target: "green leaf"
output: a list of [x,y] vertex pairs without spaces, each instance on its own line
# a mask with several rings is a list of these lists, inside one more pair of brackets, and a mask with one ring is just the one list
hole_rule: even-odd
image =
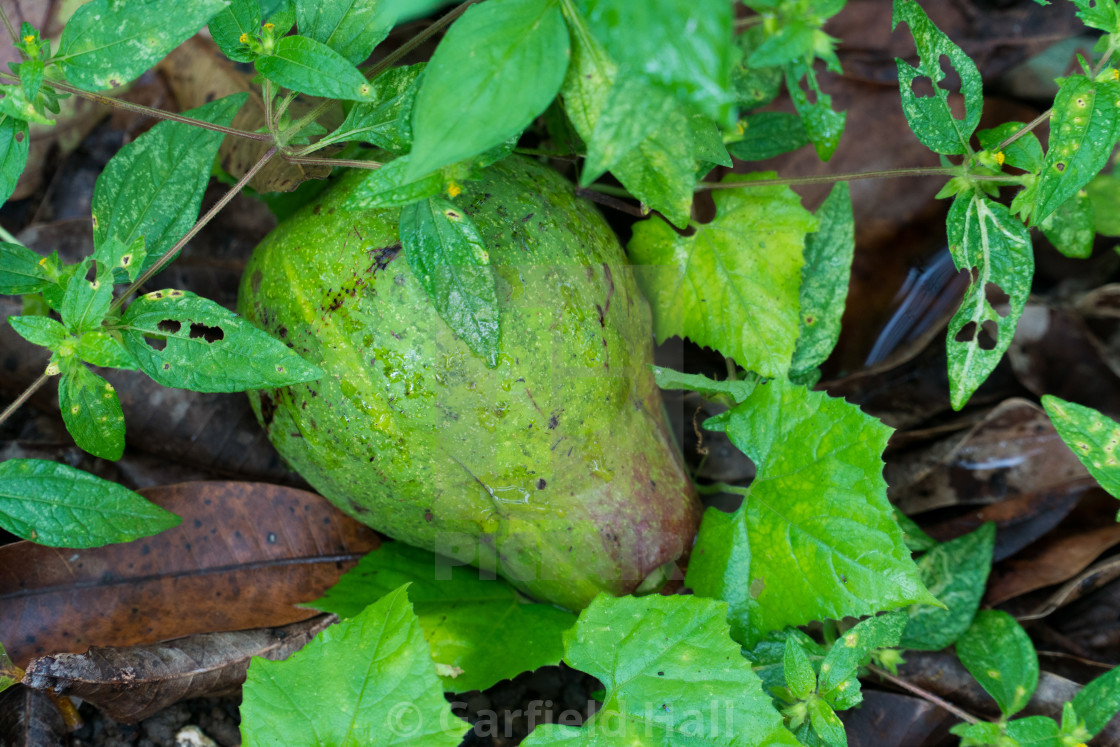
[[765,42],[766,34],[760,23],[748,27],[735,37],[741,59],[734,65],[732,72],[732,87],[738,106],[746,110],[755,109],[772,101],[779,93],[783,77],[781,68],[758,68],[746,63],[755,49]]
[[980,610],[970,628],[956,641],[956,652],[962,663],[979,683],[996,701],[1005,717],[1011,717],[1025,706],[1037,687],[1039,672],[1038,658],[1030,638],[1014,618],[1000,610]]
[[1038,225],[1046,237],[1065,257],[1087,259],[1092,253],[1095,235],[1093,203],[1085,190],[1079,190]]
[[808,704],[808,709],[812,728],[828,747],[847,747],[846,735],[843,724],[832,708],[825,702],[819,699],[815,699]]
[[580,174],[580,184],[585,186],[595,181],[606,171],[611,169],[625,156],[631,152],[657,129],[659,123],[675,109],[677,102],[667,91],[651,85],[646,79],[630,76],[618,76],[608,95],[611,102],[610,106],[601,111],[587,144],[587,155]]
[[137,370],[138,366],[120,339],[109,332],[102,330],[87,331],[78,339],[75,353],[79,359],[92,365],[130,370]]
[[285,345],[213,301],[180,290],[163,290],[149,293],[133,301],[121,319],[123,342],[143,372],[160,384],[202,392],[229,392],[282,386],[314,380],[323,375],[321,369],[299,357]]
[[[813,68],[802,62],[786,65],[786,83],[794,106],[803,123],[805,131],[821,160],[828,161],[838,145],[846,123],[846,113],[834,111],[831,96],[824,93],[820,86]],[[815,98],[811,101],[799,82],[802,78],[806,80]]]
[[651,366],[658,386],[665,390],[680,389],[698,392],[709,398],[718,397],[728,397],[733,405],[746,399],[754,389],[758,382],[754,379],[716,381],[699,374],[689,374],[657,366]]
[[[817,220],[800,205],[800,198],[786,186],[723,189],[715,192],[716,219],[698,227],[692,236],[682,236],[656,216],[636,224],[627,249],[641,286],[653,309],[655,333],[659,342],[678,334],[734,358],[741,365],[766,377],[783,375],[789,368],[798,332],[797,304],[805,233],[817,229]],[[742,179],[737,174],[727,179]]]
[[774,67],[803,58],[812,53],[813,47],[815,27],[802,20],[792,19],[777,28],[773,34],[768,36],[765,41],[753,50],[747,59],[747,64],[756,67]]
[[627,75],[641,75],[673,92],[676,97],[696,110],[729,127],[734,123],[731,71],[734,63],[733,18],[732,4],[719,0],[649,0],[635,3],[630,0],[578,0],[578,5],[592,33]]
[[32,316],[9,316],[7,320],[15,332],[29,342],[56,351],[70,335],[66,328],[56,320],[43,316]]
[[817,675],[808,657],[796,638],[789,638],[786,642],[783,660],[783,670],[786,684],[790,694],[799,700],[803,700],[816,691],[817,685]]
[[800,116],[786,112],[760,112],[749,116],[740,121],[739,126],[743,133],[742,139],[729,143],[727,147],[733,157],[746,161],[763,160],[796,150],[808,144],[810,140]]
[[[983,103],[982,82],[980,73],[970,57],[933,24],[919,4],[913,0],[893,0],[892,31],[901,21],[906,23],[915,41],[920,60],[919,66],[915,67],[896,57],[903,110],[911,129],[922,144],[935,152],[948,155],[969,153],[969,141],[979,122]],[[965,110],[963,119],[956,119],[949,105],[949,91],[939,84],[945,76],[941,61],[944,56],[960,77]],[[911,87],[920,77],[933,88],[934,96],[918,96]]]
[[1071,0],[1079,9],[1077,15],[1083,22],[1087,26],[1098,29],[1110,34],[1120,34],[1120,8],[1114,0]]
[[30,136],[27,122],[5,114],[0,114],[0,204],[7,201],[14,191],[28,159]]
[[927,534],[911,519],[895,507],[894,516],[902,531],[907,548],[912,552],[927,552],[939,544]]
[[0,295],[20,295],[40,292],[52,284],[52,280],[44,266],[44,258],[32,250],[19,244],[4,242],[0,242]]
[[341,206],[344,210],[362,211],[378,208],[404,206],[437,195],[444,190],[446,183],[444,175],[440,172],[434,172],[421,177],[414,181],[408,181],[409,165],[409,156],[402,156],[371,171],[354,187]]
[[261,32],[262,11],[258,0],[230,0],[229,6],[220,12],[211,19],[208,26],[212,38],[222,52],[233,61],[245,63],[252,62],[257,56],[247,45],[240,40],[244,37],[254,38]]
[[[1005,165],[1036,174],[1042,169],[1045,156],[1040,142],[1034,132],[1027,132],[1000,151],[1005,155]],[[1016,134],[1026,126],[1023,122],[1010,121],[993,128],[980,130],[977,135],[982,148],[991,152],[1009,137]]]
[[1010,721],[1007,724],[1007,735],[1016,741],[1020,747],[1065,747],[1059,737],[1059,726],[1054,719],[1044,716],[1038,715]]
[[498,364],[500,330],[495,277],[489,263],[489,256],[484,241],[472,221],[462,210],[443,198],[432,197],[424,201],[412,203],[402,209],[399,231],[404,254],[414,275],[418,278],[440,316],[460,339],[492,368]]
[[990,521],[971,533],[935,547],[917,561],[920,577],[923,583],[946,608],[937,608],[926,605],[912,607],[901,644],[905,649],[938,651],[954,643],[971,625],[984,593],[992,562],[996,525]]
[[1120,709],[1120,667],[1117,667],[1087,683],[1072,699],[1072,705],[1078,717],[1084,720],[1085,727],[1091,736],[1095,736],[1103,730]]
[[295,5],[298,27],[301,34],[324,44],[338,53],[352,64],[358,65],[368,58],[376,45],[386,38],[396,21],[396,14],[393,3],[382,0],[296,0]]
[[0,693],[12,686],[21,682],[23,675],[23,670],[15,666],[8,655],[2,644],[0,644]]
[[271,52],[256,59],[254,65],[260,74],[281,86],[298,92],[320,97],[356,101],[367,101],[372,93],[372,87],[359,70],[344,57],[326,45],[307,37],[295,35],[284,37],[277,41]]
[[412,66],[389,69],[371,81],[373,102],[369,103],[356,103],[352,105],[343,123],[333,132],[319,142],[341,142],[357,140],[367,141],[395,153],[403,153],[410,147],[412,137],[409,117],[418,87],[418,79],[425,66],[424,62]]
[[1049,395],[1043,395],[1041,402],[1056,430],[1066,444],[1074,453],[1097,482],[1113,497],[1120,499],[1120,424],[1096,410]]
[[121,458],[125,444],[125,428],[123,412],[115,389],[104,379],[91,371],[83,364],[71,359],[62,369],[59,387],[59,405],[66,428],[78,446],[94,456],[115,461]]
[[568,33],[555,0],[491,0],[484,4],[473,6],[452,25],[432,56],[416,98],[412,116],[413,145],[409,176],[414,179],[441,167],[477,155],[518,134],[549,106],[563,82],[570,54]]
[[264,745],[377,745],[406,744],[424,747],[457,747],[469,726],[454,716],[445,698],[418,621],[409,602],[404,586],[390,593],[352,619],[326,629],[287,660],[273,662],[254,656],[249,668],[243,692],[241,735],[245,747]]
[[[139,238],[145,239],[146,253],[141,269],[146,269],[187,232],[197,220],[202,197],[209,180],[212,164],[224,136],[220,133],[179,122],[164,121],[122,148],[110,161],[97,179],[92,200],[95,246],[100,247],[112,238],[131,248]],[[225,126],[229,125],[248,95],[241,93],[225,97],[184,113],[189,117]]]
[[97,262],[104,263],[113,270],[113,277],[115,282],[120,283],[127,281],[131,282],[139,275],[147,257],[146,241],[144,236],[137,236],[130,245],[126,245],[111,233],[95,250],[91,257]]
[[1094,230],[1101,235],[1112,237],[1120,236],[1120,201],[1120,178],[1112,174],[1100,174],[1087,185],[1086,190],[1093,205],[1094,221]]
[[64,324],[71,332],[76,333],[99,328],[108,310],[113,298],[113,269],[96,262],[95,278],[91,281],[87,279],[87,275],[95,264],[92,258],[87,257],[77,267],[75,274],[70,280],[63,295],[60,312]]
[[862,699],[858,677],[858,670],[869,662],[872,653],[877,650],[896,646],[906,624],[907,616],[901,612],[871,617],[862,621],[849,630],[833,644],[821,665],[818,689],[823,699],[836,710],[844,710],[858,705]]
[[840,182],[834,186],[816,214],[820,229],[806,237],[799,301],[800,316],[798,337],[791,365],[791,375],[804,375],[824,362],[832,351],[840,335],[841,319],[845,309],[855,245],[853,212],[848,183]]
[[189,3],[170,0],[92,0],[78,8],[65,24],[55,58],[69,83],[86,90],[97,91],[125,85],[153,66],[178,45],[196,33],[213,16],[226,6],[225,0],[195,0]]
[[712,509],[706,511],[685,581],[697,594],[723,599],[731,604],[731,623],[736,639],[749,645],[768,632],[813,621],[863,615],[920,602],[937,603],[923,585],[893,517],[882,473],[882,455],[891,429],[844,401],[777,379],[758,387],[742,404],[704,424],[706,428],[726,431],[732,442],[754,461],[758,470],[741,507],[731,515]]
[[[959,411],[996,366],[1011,342],[1015,328],[1025,306],[1033,276],[1034,261],[1029,234],[1025,226],[1011,215],[1006,207],[977,192],[958,194],[947,216],[947,230],[952,256],[957,269],[971,271],[970,283],[960,307],[950,321],[947,338],[947,346],[952,408]],[[1001,293],[1007,297],[1006,306],[997,310],[993,302]]]
[[613,598],[600,594],[580,616],[576,626],[565,634],[566,663],[600,679],[606,690],[601,709],[581,728],[548,724],[539,725],[522,744],[527,746],[565,744],[605,747],[640,746],[682,747],[796,744],[755,675],[728,634],[725,604],[689,596],[657,596]]
[[1113,82],[1095,82],[1082,75],[1072,75],[1063,79],[1054,103],[1050,126],[1050,141],[1037,189],[1037,200],[1032,220],[1037,225],[1089,183],[1106,165],[1115,144],[1120,100],[1120,84]]
[[961,737],[960,747],[987,747],[1000,744],[1000,740],[1004,738],[1000,724],[982,721],[977,723],[958,723],[950,729],[950,733]]
[[42,545],[71,548],[86,548],[127,541],[154,534],[177,525],[180,519],[124,487],[63,464],[35,459],[8,459],[0,463],[0,526],[18,536]]
[[575,615],[549,605],[529,603],[503,579],[483,580],[478,570],[399,542],[392,542],[367,555],[321,598],[307,606],[345,618],[358,615],[366,606],[401,585],[409,582],[408,596],[414,606],[438,670],[456,673],[442,678],[445,690],[456,692],[484,689],[527,670],[558,664],[563,654],[562,634],[575,623]]

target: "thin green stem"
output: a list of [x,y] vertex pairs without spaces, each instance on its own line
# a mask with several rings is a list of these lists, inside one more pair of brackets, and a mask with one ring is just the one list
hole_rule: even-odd
[[324,165],[334,167],[341,166],[371,170],[380,168],[383,164],[379,162],[372,161],[341,159],[305,157],[296,155],[282,154],[282,158],[286,161],[292,163],[314,165]]
[[262,88],[263,101],[265,112],[265,127],[269,132],[274,142],[278,139],[276,136],[276,124],[273,118],[273,103],[272,84],[270,80],[266,78],[263,83]]
[[8,231],[2,226],[0,226],[0,240],[15,244],[23,245],[15,236]]
[[13,45],[18,44],[20,40],[19,36],[2,6],[0,6],[0,19],[2,19],[4,25],[11,38]]
[[[918,167],[912,168],[805,177],[761,179],[730,182],[698,182],[696,191],[758,186],[825,184],[843,181],[854,181],[870,179],[930,176],[956,176],[960,171],[955,167]],[[981,179],[983,177],[975,176],[973,178]],[[1004,179],[1009,177],[996,177]]]
[[0,425],[4,422],[40,388],[43,386],[50,377],[47,373],[42,374],[10,404],[0,414]]
[[980,723],[981,719],[974,716],[934,694],[918,686],[901,679],[878,667],[869,664],[868,670],[898,687],[942,708],[968,723],[973,724]]

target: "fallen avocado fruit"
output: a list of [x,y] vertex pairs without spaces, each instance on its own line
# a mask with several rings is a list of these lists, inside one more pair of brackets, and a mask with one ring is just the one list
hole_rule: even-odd
[[478,181],[466,182],[454,202],[471,217],[486,242],[497,283],[502,343],[496,368],[471,352],[438,315],[402,253],[398,230],[399,209],[347,211],[341,205],[364,174],[350,173],[274,230],[256,249],[242,279],[239,311],[328,372],[320,381],[251,393],[253,408],[277,449],[318,491],[354,518],[398,539],[502,575],[530,595],[573,609],[583,608],[600,590],[624,595],[672,565],[691,546],[701,509],[667,426],[651,370],[652,340],[648,305],[638,290],[617,238],[591,204],[576,197],[571,184],[541,164],[514,156],[489,167]]

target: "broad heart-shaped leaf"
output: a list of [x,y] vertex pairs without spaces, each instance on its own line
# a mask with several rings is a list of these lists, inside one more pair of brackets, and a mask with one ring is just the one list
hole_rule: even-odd
[[30,140],[28,123],[6,114],[0,114],[0,204],[6,201],[13,193],[26,164],[28,157]]
[[573,614],[550,605],[529,603],[503,579],[484,580],[476,569],[399,542],[388,542],[359,561],[321,600],[305,605],[346,618],[358,615],[367,605],[407,582],[409,594],[446,691],[459,692],[488,688],[500,681],[543,666],[558,664],[563,654],[562,634],[576,622]]
[[1041,402],[1057,432],[1089,472],[1106,491],[1114,497],[1120,499],[1120,424],[1096,410],[1049,395],[1043,395]]
[[917,561],[921,580],[929,590],[946,608],[938,608],[927,605],[916,605],[910,609],[908,622],[902,636],[901,645],[906,649],[933,651],[941,650],[955,642],[971,625],[984,593],[992,562],[996,524],[988,522],[971,533],[934,547]]
[[439,197],[431,197],[424,201],[415,202],[402,208],[399,231],[403,252],[413,273],[419,280],[440,316],[460,339],[492,368],[498,364],[500,330],[495,277],[489,263],[489,256],[483,239],[469,217],[451,202]]
[[569,42],[567,30],[556,0],[493,0],[470,8],[451,26],[429,62],[413,108],[413,144],[409,175],[413,179],[441,167],[474,156],[500,144],[520,132],[545,110],[559,90],[568,66]]
[[44,545],[69,548],[86,548],[127,541],[154,534],[177,525],[180,519],[122,486],[60,463],[33,459],[9,459],[0,463],[0,526],[22,538]]
[[308,37],[293,35],[279,39],[270,53],[257,58],[254,64],[259,73],[275,83],[298,92],[321,97],[357,101],[368,101],[373,88],[358,69],[344,57],[326,45]]
[[121,404],[113,386],[103,378],[94,373],[82,363],[70,359],[62,368],[59,386],[59,405],[66,428],[78,446],[94,456],[115,461],[122,456],[125,443],[125,424]]
[[444,695],[418,621],[409,602],[405,586],[401,586],[351,619],[330,627],[285,661],[272,662],[255,656],[249,668],[243,692],[241,734],[244,747],[298,745],[337,745],[341,747],[412,745],[423,747],[456,747],[469,726],[453,715]]
[[1091,736],[1096,736],[1120,710],[1120,667],[1115,667],[1110,671],[1090,681],[1073,697],[1072,704],[1078,718],[1082,719]]
[[237,62],[252,62],[256,56],[242,39],[253,38],[260,33],[262,20],[262,11],[258,0],[230,0],[229,6],[210,19],[208,28],[214,41],[227,57]]
[[[920,60],[919,66],[915,67],[901,59],[896,59],[903,110],[911,129],[923,145],[937,153],[948,154],[962,154],[969,151],[969,141],[979,122],[983,103],[982,82],[980,73],[970,57],[933,24],[919,4],[913,0],[893,0],[892,30],[901,22],[906,22],[915,41]],[[942,57],[946,57],[961,79],[961,90],[965,111],[962,119],[956,119],[949,105],[949,91],[939,84],[946,75],[940,64]],[[919,96],[911,87],[920,78],[933,87],[933,96]]]
[[1112,81],[1096,82],[1082,75],[1072,75],[1062,80],[1052,111],[1049,146],[1040,176],[1032,222],[1037,225],[1084,187],[1107,163],[1117,139],[1117,127],[1120,120],[1120,84]]
[[425,62],[409,66],[389,69],[370,82],[373,88],[371,103],[356,103],[352,105],[344,121],[336,130],[320,140],[318,144],[359,140],[370,142],[394,153],[402,153],[408,150],[412,139],[409,117],[418,87],[418,79],[425,66]]
[[956,652],[962,663],[978,682],[996,701],[1005,717],[1011,717],[1025,706],[1037,687],[1039,672],[1038,658],[1030,638],[1015,619],[1005,612],[997,610],[981,610],[968,630],[955,642]]
[[915,603],[938,603],[922,584],[886,497],[882,455],[891,429],[854,406],[779,378],[758,387],[742,404],[704,424],[709,429],[725,430],[732,442],[755,462],[758,472],[739,509],[731,515],[711,508],[705,513],[685,581],[698,594],[730,602],[730,620],[735,638],[749,647],[768,632],[812,621],[866,615]]
[[829,195],[816,213],[820,226],[818,231],[806,237],[799,301],[800,316],[799,333],[791,365],[791,375],[804,375],[821,364],[832,351],[839,337],[842,316],[845,308],[855,244],[853,215],[849,187],[845,181],[834,186]]
[[576,626],[565,634],[565,662],[598,678],[606,688],[601,709],[581,728],[548,724],[538,726],[523,743],[526,747],[559,744],[593,747],[687,747],[799,744],[782,724],[782,720],[760,682],[728,634],[726,604],[689,596],[657,596],[613,598],[600,594],[580,616]]
[[[1034,260],[1028,229],[1001,204],[978,192],[957,194],[947,218],[947,230],[951,254],[958,270],[970,270],[971,280],[961,305],[950,321],[947,338],[948,365],[952,407],[959,411],[996,366],[1011,342],[1015,328],[1025,306],[1033,276]],[[995,308],[993,301],[1002,292],[1007,298],[1006,307]]]
[[[212,164],[224,134],[178,122],[163,121],[117,152],[98,177],[92,199],[95,246],[100,247],[112,238],[129,247],[140,238],[145,239],[146,253],[142,269],[151,265],[192,227],[197,220],[202,197],[210,177]],[[228,126],[248,95],[240,92],[183,113],[195,119]]]
[[202,392],[229,392],[275,387],[317,379],[322,375],[321,369],[303,359],[280,342],[213,301],[179,290],[153,291],[133,301],[121,319],[122,340],[143,372],[162,385]]
[[817,229],[817,220],[800,205],[800,198],[786,186],[722,189],[715,193],[717,217],[710,223],[698,227],[692,236],[682,236],[656,215],[635,225],[627,250],[641,286],[653,309],[655,334],[660,342],[676,334],[734,358],[741,366],[767,377],[783,375],[788,370],[798,335],[798,302],[803,249],[806,233]]
[[730,128],[734,123],[732,102],[735,98],[731,85],[731,74],[734,63],[733,16],[732,4],[718,0],[647,0],[643,2],[628,0],[576,0],[591,32],[626,74],[639,74],[663,86],[696,110]]
[[328,46],[354,65],[360,64],[368,58],[376,45],[385,39],[397,19],[394,4],[383,0],[295,0],[295,6],[298,28],[301,34]]
[[225,0],[196,0],[186,3],[175,0],[91,0],[77,9],[63,28],[58,51],[54,58],[59,64],[69,83],[86,90],[97,91],[125,85],[153,66],[178,45],[193,35],[213,16],[227,6]]

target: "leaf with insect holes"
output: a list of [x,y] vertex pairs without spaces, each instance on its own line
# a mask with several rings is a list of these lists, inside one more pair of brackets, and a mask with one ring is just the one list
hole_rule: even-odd
[[486,360],[488,366],[492,368],[498,365],[500,328],[495,277],[489,263],[489,256],[483,239],[469,217],[451,202],[439,197],[409,204],[401,210],[399,231],[403,252],[413,273],[419,280],[440,316],[457,336],[464,341],[473,352]]
[[1106,165],[1117,140],[1117,128],[1120,117],[1120,83],[1112,81],[1094,81],[1082,75],[1071,75],[1062,80],[1052,111],[1049,146],[1040,176],[1032,222],[1039,224],[1090,182]]
[[560,89],[569,62],[569,34],[555,0],[492,0],[469,8],[450,28],[432,56],[418,92],[412,114],[413,145],[408,177],[414,179],[449,164],[477,155],[518,134],[548,107]]
[[[786,186],[728,188],[715,192],[716,218],[683,237],[657,215],[636,224],[627,250],[642,289],[651,304],[658,343],[678,334],[734,358],[741,366],[767,377],[783,375],[789,368],[798,333],[798,297],[805,235],[817,228],[817,219],[800,205],[800,198]],[[764,178],[767,174],[752,174],[751,178]],[[743,179],[738,175],[729,175],[728,180]]]
[[[78,266],[74,275],[70,280],[63,295],[60,312],[63,322],[71,332],[77,333],[98,328],[107,313],[113,297],[113,270],[103,263],[96,263],[88,256]],[[86,275],[95,268],[95,276],[93,280],[89,280]]]
[[283,386],[318,379],[323,373],[319,367],[304,360],[285,345],[213,301],[180,290],[162,290],[149,293],[133,301],[121,319],[121,330],[124,343],[142,371],[162,385],[202,392],[230,392]]
[[404,206],[439,194],[446,187],[446,180],[441,172],[432,172],[414,181],[407,181],[409,169],[409,156],[403,156],[368,172],[346,197],[341,206],[343,210],[361,211],[382,208]]
[[222,52],[233,61],[245,63],[252,62],[256,56],[242,39],[254,38],[260,32],[263,18],[259,0],[230,0],[229,6],[210,19],[208,27],[212,38]]
[[175,0],[92,0],[78,7],[64,26],[55,59],[70,84],[89,91],[98,91],[125,85],[153,66],[182,42],[192,36],[226,5],[225,0],[195,0],[185,3]]
[[[830,159],[838,145],[846,123],[846,113],[833,110],[831,96],[825,93],[820,86],[813,68],[801,61],[786,65],[786,83],[794,106],[802,122],[805,131],[821,160],[826,161]],[[812,101],[799,83],[803,78],[815,96]]]
[[672,747],[748,747],[756,745],[798,745],[797,741],[785,727],[769,695],[763,692],[760,680],[728,634],[725,603],[693,596],[650,596],[614,598],[601,594],[582,612],[576,625],[565,634],[565,663],[598,678],[606,688],[600,709],[581,727],[547,724],[537,726],[523,743],[527,747],[557,744],[590,747],[618,747],[641,745]]
[[[140,269],[147,269],[196,223],[204,191],[209,181],[213,162],[223,138],[223,134],[184,123],[165,121],[159,123],[120,150],[109,162],[97,179],[92,199],[95,247],[99,248],[112,238],[130,248],[141,238],[145,239],[146,253]],[[249,94],[239,93],[216,100],[198,108],[184,112],[185,116],[228,127]]]
[[0,295],[22,295],[41,291],[53,283],[43,263],[43,257],[32,250],[19,244],[0,242]]
[[94,251],[92,258],[99,263],[104,263],[113,270],[115,282],[120,283],[127,281],[131,282],[139,275],[147,257],[146,241],[144,236],[137,236],[130,245],[126,245],[111,233]]
[[1097,677],[1085,685],[1073,698],[1072,705],[1078,718],[1083,719],[1090,736],[1097,736],[1120,710],[1120,667],[1115,667],[1110,671]]
[[1038,685],[1039,667],[1037,655],[1030,638],[1015,619],[1005,611],[980,610],[970,628],[956,641],[955,648],[961,662],[977,681],[996,701],[1005,718],[1013,715],[1026,706]]
[[728,600],[733,636],[748,647],[771,631],[816,620],[861,616],[916,603],[938,603],[922,584],[886,496],[882,457],[891,429],[850,404],[779,378],[757,387],[744,402],[703,425],[710,430],[720,430],[757,465],[757,475],[747,491],[742,506],[731,515],[711,508],[705,513],[686,576],[686,584],[698,594]]
[[300,33],[328,46],[354,65],[362,64],[370,55],[376,45],[386,38],[396,21],[396,10],[393,4],[379,0],[295,0],[297,23]]
[[22,538],[53,547],[80,548],[96,547],[111,543],[125,542],[154,534],[177,525],[179,518],[122,486],[60,463],[31,459],[8,459],[0,463],[0,526]]
[[[947,232],[952,256],[957,269],[971,272],[970,283],[960,307],[950,321],[947,338],[948,365],[952,408],[959,411],[997,365],[1008,347],[1028,297],[1034,270],[1034,259],[1028,230],[1004,206],[977,192],[957,194],[947,217]],[[1000,295],[1008,300],[1000,304]]]
[[125,443],[125,425],[121,404],[113,386],[79,362],[70,358],[62,367],[58,393],[60,410],[67,429],[78,446],[94,456],[115,461],[122,456]]
[[20,119],[4,114],[0,114],[0,204],[7,201],[14,191],[28,159],[30,140],[28,123]]
[[[906,23],[915,42],[920,59],[918,68],[896,57],[903,110],[911,129],[923,145],[937,153],[949,155],[969,152],[969,141],[979,122],[983,104],[982,81],[979,71],[971,58],[935,26],[918,3],[913,0],[893,0],[892,31],[901,21]],[[946,57],[960,78],[965,111],[961,119],[955,117],[949,102],[950,91],[938,84],[947,76],[941,65],[941,57]],[[919,96],[913,89],[913,84],[921,79],[933,87],[933,96]]]
[[343,56],[326,45],[311,38],[296,35],[283,37],[277,41],[271,52],[256,59],[254,65],[259,73],[280,86],[314,96],[353,101],[368,101],[373,89],[359,70]]
[[55,351],[59,349],[65,341],[71,337],[65,326],[50,317],[42,316],[26,315],[28,316],[11,316],[6,319],[14,331],[30,343]]
[[1086,26],[1098,29],[1111,34],[1120,33],[1120,8],[1114,0],[1071,0],[1079,9],[1077,15]]
[[1096,410],[1049,395],[1044,395],[1041,401],[1052,423],[1064,442],[1073,452],[1097,482],[1112,496],[1120,499],[1120,424]]
[[470,726],[454,716],[444,695],[418,620],[407,595],[406,585],[387,594],[353,618],[327,628],[286,660],[273,662],[254,656],[243,689],[241,734],[245,747],[268,745],[417,745],[421,747],[457,747]]
[[373,89],[370,103],[354,103],[339,127],[323,139],[320,143],[342,142],[358,140],[367,141],[395,153],[402,153],[408,150],[412,139],[409,118],[418,87],[418,81],[426,63],[419,63],[411,66],[389,69],[371,81]]

